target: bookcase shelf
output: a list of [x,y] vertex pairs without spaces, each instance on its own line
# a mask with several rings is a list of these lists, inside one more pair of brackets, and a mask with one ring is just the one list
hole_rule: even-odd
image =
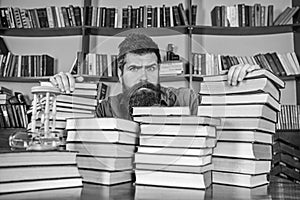
[[0,28],[0,35],[7,36],[11,36],[30,37],[49,37],[68,36],[77,35],[81,36],[83,31],[82,32],[82,27],[65,27],[63,28]]
[[20,82],[35,83],[41,81],[45,81],[49,80],[50,77],[49,76],[45,76],[43,77],[0,77],[0,81],[3,82]]
[[139,33],[144,33],[150,36],[167,36],[174,35],[187,34],[188,32],[188,26],[178,26],[176,27],[156,28],[114,28],[94,27],[85,27],[86,33],[86,35],[93,35],[110,36],[123,37],[132,32]]
[[293,32],[295,28],[299,28],[299,24],[295,25],[291,25],[271,26],[249,27],[227,27],[207,26],[193,26],[192,29],[192,33],[195,34],[216,35],[255,35],[276,34]]

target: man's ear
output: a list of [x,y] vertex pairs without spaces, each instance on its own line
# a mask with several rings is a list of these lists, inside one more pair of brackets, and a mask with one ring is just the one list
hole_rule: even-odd
[[122,85],[123,84],[122,73],[121,69],[119,67],[118,69],[118,75],[119,81]]

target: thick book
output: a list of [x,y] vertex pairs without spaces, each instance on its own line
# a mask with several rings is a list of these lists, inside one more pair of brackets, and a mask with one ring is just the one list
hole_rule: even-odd
[[177,115],[192,115],[188,106],[184,107],[164,107],[156,106],[152,106],[150,107],[133,107],[133,111],[132,115],[135,116],[144,116],[153,115],[158,116]]
[[131,121],[123,119],[115,118],[81,118],[79,119],[71,119],[67,120],[66,129],[69,130],[77,130],[81,129],[86,130],[118,130],[131,132],[135,133],[139,132],[139,127],[138,123]]
[[275,123],[277,122],[277,112],[266,105],[255,105],[248,104],[250,105],[199,105],[198,108],[198,115],[204,116],[215,117],[229,118],[234,117],[246,117],[263,118],[271,121]]
[[0,181],[0,185],[3,183],[13,182],[30,181],[53,179],[75,178],[80,177],[76,163],[72,165],[60,165],[46,166],[48,165],[34,166],[30,165],[26,166],[10,167],[1,168],[0,171],[1,180]]
[[268,144],[253,143],[239,142],[229,142],[225,141],[227,142],[218,142],[215,148],[214,149],[213,155],[215,156],[232,157],[237,158],[258,159],[272,160],[272,145]]
[[216,143],[216,138],[208,137],[200,137],[194,136],[190,137],[186,136],[149,136],[143,135],[141,136],[140,137],[140,145],[143,146],[151,146],[170,147],[191,148],[202,148],[215,147]]
[[280,103],[270,95],[266,93],[261,93],[257,94],[249,94],[245,95],[241,94],[231,95],[201,95],[201,105],[238,105],[257,104],[266,104],[272,108],[277,111],[280,111]]
[[62,189],[78,187],[82,187],[82,180],[81,176],[76,178],[72,178],[54,179],[45,180],[27,181],[15,182],[1,183],[0,192],[1,194],[4,193],[29,192],[27,191],[37,191],[53,189]]
[[[97,84],[95,83],[75,83],[75,90],[78,89],[93,90],[97,90]],[[51,82],[45,81],[41,81],[40,84],[42,86],[52,86],[54,87]]]
[[135,185],[135,199],[144,200],[149,199],[150,196],[152,198],[150,199],[162,200],[166,200],[183,199],[190,199],[188,200],[197,199],[204,199],[209,198],[211,197],[212,187],[206,188],[205,190],[201,189],[195,189],[193,188],[189,189],[187,188],[169,187],[151,186],[149,185]]
[[67,137],[66,141],[69,142],[91,142],[110,143],[131,144],[136,144],[137,142],[137,137],[138,137],[136,133],[126,132],[127,131],[107,130],[108,131],[102,130],[71,130],[67,131]]
[[213,179],[213,183],[223,184],[227,185],[231,185],[243,187],[252,188],[267,184],[270,182],[267,179],[267,174],[252,175],[248,174],[242,174],[225,172],[221,172],[213,171],[212,174]]
[[212,156],[211,155],[201,156],[196,156],[176,155],[166,155],[160,154],[162,155],[152,154],[146,154],[137,152],[135,155],[134,162],[137,163],[159,164],[166,165],[174,165],[193,166],[201,166],[205,165],[210,164],[212,160]]
[[227,141],[254,142],[261,143],[272,144],[273,142],[273,134],[267,133],[261,131],[255,130],[218,130],[217,133],[218,136],[217,137],[218,141]]
[[234,158],[223,157],[213,156],[212,161],[214,165],[214,171],[218,171],[229,172],[247,174],[255,175],[256,174],[269,173],[271,169],[271,161],[265,160],[250,159]]
[[213,198],[218,199],[251,199],[267,197],[269,193],[269,185],[264,185],[253,188],[248,188],[236,186],[228,185],[214,184],[213,187],[212,194]]
[[213,170],[213,168],[214,168],[212,163],[206,165],[200,166],[188,166],[178,165],[162,164],[158,164],[140,163],[135,163],[135,169],[147,170],[156,171],[176,172],[197,173],[198,174]]
[[43,166],[52,165],[67,165],[65,164],[71,165],[76,164],[76,152],[62,151],[17,151],[15,152],[4,152],[0,153],[0,167],[26,166],[33,166],[38,165],[36,166],[45,165]]
[[105,185],[113,185],[128,182],[132,180],[132,170],[118,171],[109,172],[109,171],[94,170],[88,169],[79,168],[79,172],[82,176],[83,178],[83,182],[100,184]]
[[201,136],[216,137],[216,131],[215,127],[211,126],[203,125],[188,125],[184,124],[176,125],[162,124],[164,125],[158,124],[141,124],[140,127],[141,131],[140,135],[154,135],[159,136],[157,135],[174,136]]
[[226,118],[225,120],[224,118],[222,125],[221,125],[217,127],[218,129],[227,130],[258,130],[263,131],[269,133],[275,133],[275,123],[269,121],[264,119],[254,118]]
[[181,125],[179,124],[193,125],[197,124],[206,125],[217,126],[221,124],[221,123],[220,119],[208,117],[196,116],[135,116],[134,119],[134,121],[147,124],[167,124]]
[[[273,82],[274,83],[275,83],[278,88],[284,88],[285,84],[285,82],[283,81],[273,73],[269,71],[264,69],[259,69],[261,70],[256,70],[251,72],[246,75],[244,80],[250,79],[267,78]],[[228,77],[227,75],[216,75],[212,76],[204,76],[203,78],[203,82],[218,81],[226,81]]]
[[141,153],[152,154],[174,155],[185,155],[198,156],[211,155],[213,151],[212,148],[183,148],[177,147],[167,148],[163,147],[147,146],[140,146],[136,147],[138,148],[137,152]]
[[110,157],[132,157],[134,152],[136,148],[134,145],[119,144],[103,143],[95,143],[89,142],[73,143],[67,142],[66,147],[67,150],[74,151],[78,152],[78,155],[86,155],[90,156],[91,155],[95,156]]
[[76,159],[78,168],[93,169],[109,171],[114,171],[129,170],[133,169],[133,162],[132,158],[109,157],[105,157],[93,156],[95,155],[88,156],[78,155]]
[[96,99],[92,99],[88,98],[75,96],[69,95],[58,95],[56,98],[57,103],[61,102],[64,103],[68,103],[72,105],[75,104],[79,106],[80,105],[87,105],[91,107],[94,107],[94,111],[95,109],[96,104],[97,106],[97,101]]
[[253,79],[245,80],[239,83],[239,85],[235,87],[233,87],[226,82],[228,81],[209,82],[205,82],[205,81],[200,84],[200,90],[199,94],[202,95],[202,94],[207,95],[223,95],[240,94],[261,93],[268,93],[274,98],[279,101],[280,99],[280,92],[278,88],[269,80],[266,78],[259,78],[257,79]]
[[210,186],[212,182],[211,171],[197,174],[198,173],[193,173],[171,172],[157,171],[145,170],[137,169],[135,170],[136,178],[136,184],[141,185],[151,185],[155,186],[174,187],[189,188],[200,189],[204,189]]
[[[278,130],[275,134],[274,139],[277,141],[282,142],[289,145],[290,146],[297,149],[300,145],[300,141],[299,134],[297,131],[282,131]],[[297,113],[293,113],[292,116],[295,116],[296,114]]]

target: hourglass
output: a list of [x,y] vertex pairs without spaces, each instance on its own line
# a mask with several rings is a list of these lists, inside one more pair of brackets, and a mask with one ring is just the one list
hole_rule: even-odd
[[[61,94],[60,90],[57,88],[49,86],[36,86],[32,87],[31,91],[33,95],[32,109],[31,126],[31,130],[24,132],[17,132],[10,136],[9,140],[11,148],[24,148],[27,150],[54,150],[58,148],[61,143],[61,138],[59,134],[55,129],[56,123],[56,95]],[[37,126],[38,119],[41,125]],[[49,124],[51,119],[51,125]]]

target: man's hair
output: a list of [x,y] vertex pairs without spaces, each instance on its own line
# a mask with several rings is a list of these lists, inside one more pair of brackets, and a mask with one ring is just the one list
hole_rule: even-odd
[[125,57],[127,53],[131,53],[135,54],[142,55],[150,53],[154,53],[156,54],[158,63],[162,62],[161,61],[161,57],[159,49],[157,44],[148,36],[144,34],[136,33],[130,33],[119,45],[118,64],[119,68],[123,74],[123,72],[125,63]]

